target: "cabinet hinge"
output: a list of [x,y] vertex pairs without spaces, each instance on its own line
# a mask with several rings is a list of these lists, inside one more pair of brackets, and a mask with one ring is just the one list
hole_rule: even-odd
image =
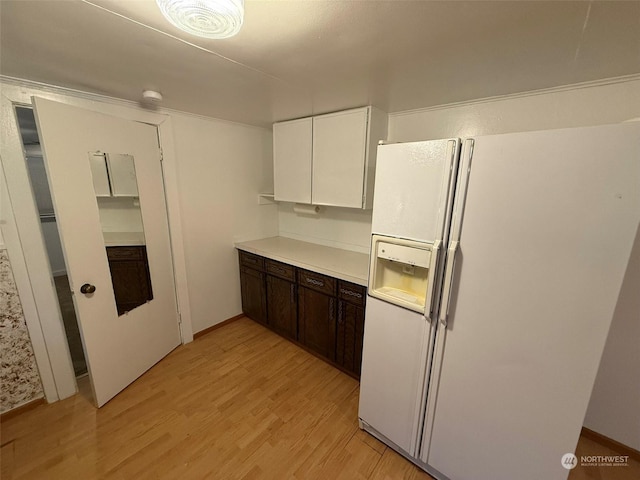
[[178,324],[182,324],[182,319],[181,314],[179,311],[177,314],[178,322]]
[[159,150],[160,162],[163,162],[164,158],[163,154],[163,150],[160,146]]

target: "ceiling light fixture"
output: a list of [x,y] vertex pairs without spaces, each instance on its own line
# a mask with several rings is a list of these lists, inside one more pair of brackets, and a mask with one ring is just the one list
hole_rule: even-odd
[[193,35],[213,39],[222,39],[236,35],[242,26],[244,13],[244,0],[155,0],[166,19],[176,27]]

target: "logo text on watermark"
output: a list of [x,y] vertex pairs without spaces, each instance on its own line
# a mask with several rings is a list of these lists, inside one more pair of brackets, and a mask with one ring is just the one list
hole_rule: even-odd
[[580,457],[579,462],[577,456],[572,453],[566,453],[561,458],[561,463],[564,468],[569,470],[575,468],[578,464],[582,467],[623,467],[628,465],[629,456],[625,455],[584,455]]
[[580,457],[580,462],[581,466],[593,466],[604,467],[602,466],[613,467],[628,466],[629,456],[625,455],[586,455]]

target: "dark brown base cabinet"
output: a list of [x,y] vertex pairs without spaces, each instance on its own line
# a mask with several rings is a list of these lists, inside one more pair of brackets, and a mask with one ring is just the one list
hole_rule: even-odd
[[108,246],[106,249],[118,314],[121,315],[153,299],[152,289],[146,250],[146,246]]
[[340,299],[338,306],[337,332],[336,347],[336,362],[345,369],[354,373],[359,377],[361,370],[363,343],[364,325],[365,311],[364,307],[355,305]]
[[267,297],[266,295],[268,310],[268,326],[281,335],[294,340],[298,339],[297,330],[297,316],[296,285],[294,283],[268,274],[267,279]]
[[267,303],[265,281],[265,273],[242,266],[241,269],[241,291],[243,310],[245,314],[254,320],[265,325],[267,324]]
[[244,252],[240,252],[240,266],[241,294],[243,313],[253,320],[266,325],[268,320],[266,294],[266,286],[265,282],[266,276],[264,272],[264,258]]
[[335,361],[336,345],[336,324],[335,319],[336,299],[325,294],[317,292],[308,288],[301,287],[299,295],[299,312],[300,342],[317,353],[333,362]]
[[267,326],[279,334],[297,343],[355,377],[360,377],[366,293],[365,287],[292,266],[243,251],[239,252],[243,313],[254,320]]

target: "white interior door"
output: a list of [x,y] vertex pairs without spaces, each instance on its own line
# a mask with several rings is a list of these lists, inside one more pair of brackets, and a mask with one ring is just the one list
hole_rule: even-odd
[[[154,126],[86,110],[39,98],[33,98],[34,107],[71,288],[86,355],[88,369],[97,405],[102,406],[178,345],[180,339],[168,226],[157,132]],[[145,243],[153,298],[123,314],[118,313],[105,245],[104,224],[104,211],[99,208],[98,201],[115,200],[96,197],[91,170],[91,155],[97,153],[129,155],[134,159],[139,198],[115,199],[133,206],[138,204],[144,232],[130,231],[135,221],[122,222],[122,232],[117,231],[112,220],[109,235],[113,245],[139,245]],[[84,283],[95,286],[95,293],[85,295],[79,291]],[[123,207],[121,202],[111,210]]]
[[[427,425],[433,425],[427,452],[423,452],[429,465],[453,479],[496,480],[561,480],[569,473],[561,464],[562,455],[574,452],[640,219],[640,125],[623,125],[480,137],[475,140],[446,334],[439,330],[429,396],[436,395],[435,407],[429,411]],[[463,157],[461,171],[467,171],[468,159]]]

